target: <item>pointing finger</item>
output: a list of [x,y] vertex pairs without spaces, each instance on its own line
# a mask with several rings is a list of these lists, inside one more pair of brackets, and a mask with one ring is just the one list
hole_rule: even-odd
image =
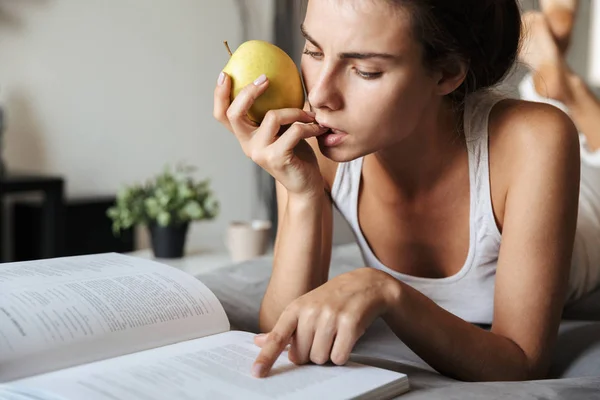
[[263,377],[268,374],[276,360],[286,347],[290,341],[292,336],[296,329],[298,321],[296,313],[289,311],[282,313],[278,321],[273,329],[268,335],[266,342],[263,346],[252,367],[252,374],[256,377]]

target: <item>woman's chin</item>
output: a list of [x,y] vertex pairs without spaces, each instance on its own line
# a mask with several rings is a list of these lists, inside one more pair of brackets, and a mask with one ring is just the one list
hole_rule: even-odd
[[322,154],[327,158],[335,162],[341,163],[342,162],[348,162],[360,157],[360,155],[351,150],[349,146],[345,145],[340,145],[334,147],[324,146],[320,144],[319,148]]

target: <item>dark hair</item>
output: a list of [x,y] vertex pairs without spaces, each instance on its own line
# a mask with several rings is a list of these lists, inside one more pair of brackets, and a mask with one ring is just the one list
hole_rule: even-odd
[[424,47],[424,65],[429,69],[442,68],[451,71],[457,70],[459,63],[466,63],[468,69],[464,82],[448,96],[455,102],[463,103],[468,94],[495,86],[504,79],[515,63],[520,45],[521,31],[521,12],[517,0],[387,0],[401,7],[406,7],[410,14],[414,38]]

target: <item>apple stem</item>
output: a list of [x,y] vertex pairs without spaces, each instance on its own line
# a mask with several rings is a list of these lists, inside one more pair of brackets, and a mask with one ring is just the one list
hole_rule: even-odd
[[230,56],[232,56],[232,53],[230,49],[227,41],[224,41],[224,44]]

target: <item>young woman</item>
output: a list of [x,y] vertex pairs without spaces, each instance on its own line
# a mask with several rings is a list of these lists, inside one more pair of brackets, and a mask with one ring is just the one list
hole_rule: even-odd
[[[255,341],[262,349],[252,369],[256,376],[266,376],[277,356],[291,343],[288,356],[296,363],[345,363],[356,342],[376,318],[382,318],[398,337],[431,366],[442,373],[464,380],[520,380],[544,377],[547,370],[565,298],[578,289],[568,283],[578,211],[580,160],[577,130],[566,114],[549,105],[502,98],[490,89],[508,73],[516,57],[521,31],[521,18],[517,0],[310,0],[302,27],[306,42],[301,66],[309,101],[304,109],[271,110],[259,127],[249,121],[246,114],[253,101],[268,88],[268,78],[260,76],[230,103],[230,78],[221,73],[215,92],[214,116],[236,135],[245,153],[276,179],[279,219],[272,275],[260,309],[261,335]],[[332,206],[340,210],[354,230],[366,266],[328,280],[332,240]],[[481,329],[477,324],[491,324],[491,330]]]

